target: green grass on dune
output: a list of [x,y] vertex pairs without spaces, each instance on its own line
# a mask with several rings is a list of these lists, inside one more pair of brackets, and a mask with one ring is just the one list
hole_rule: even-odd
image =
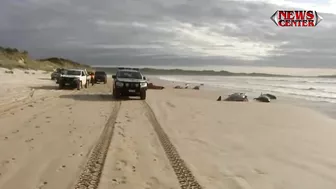
[[67,59],[54,57],[50,58],[35,60],[29,57],[29,55],[27,51],[21,51],[15,48],[11,48],[3,47],[0,46],[0,67],[6,68],[9,69],[26,69],[37,70],[52,71],[57,68],[84,68],[88,70],[89,71],[93,71],[93,68],[91,66],[75,62]]

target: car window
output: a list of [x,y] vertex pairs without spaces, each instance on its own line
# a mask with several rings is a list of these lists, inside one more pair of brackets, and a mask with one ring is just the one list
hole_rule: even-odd
[[81,75],[81,71],[71,70],[64,70],[63,74],[64,73],[66,75]]
[[99,71],[95,72],[95,75],[106,75],[106,73],[104,72]]
[[138,79],[142,79],[142,74],[141,76],[140,72],[126,71],[120,71],[117,73],[117,77],[120,78],[125,78]]

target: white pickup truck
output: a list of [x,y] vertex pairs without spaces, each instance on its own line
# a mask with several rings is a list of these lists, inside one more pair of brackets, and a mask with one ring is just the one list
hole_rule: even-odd
[[86,89],[89,85],[90,79],[90,77],[85,69],[65,69],[61,74],[59,78],[59,88],[62,89],[67,86],[75,88],[77,88],[77,90],[80,90],[84,86]]

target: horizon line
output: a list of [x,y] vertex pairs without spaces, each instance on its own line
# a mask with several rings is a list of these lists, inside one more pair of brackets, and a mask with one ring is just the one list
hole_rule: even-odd
[[[120,66],[112,65],[114,66],[102,65],[96,65],[91,67],[96,68],[112,68],[125,67],[134,68],[145,69],[162,70],[166,71],[173,70],[180,70],[183,72],[203,72],[207,71],[216,72],[227,72],[235,74],[255,74],[268,75],[281,76],[302,77],[309,76],[307,77],[331,76],[335,76],[336,74],[336,69],[332,69],[315,68],[317,70],[326,70],[331,71],[333,72],[325,73],[303,74],[299,74],[296,72],[292,73],[292,74],[287,72],[283,73],[278,72],[278,73],[270,71],[260,71],[262,70],[248,71],[238,70],[234,71],[229,69],[225,69],[224,67],[231,68],[234,67],[246,68],[246,66],[216,66],[218,67],[223,67],[224,68],[219,69],[216,69],[206,68],[210,66],[200,67],[197,68],[199,69],[192,69],[192,67],[178,66],[136,66],[126,65]],[[277,67],[253,67],[256,68],[285,69],[289,69],[310,70],[315,69],[313,68],[297,68]]]

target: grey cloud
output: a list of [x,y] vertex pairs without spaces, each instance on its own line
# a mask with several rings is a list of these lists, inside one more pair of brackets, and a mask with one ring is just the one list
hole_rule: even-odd
[[[5,0],[1,3],[0,12],[0,45],[17,47],[28,50],[35,57],[60,56],[96,65],[106,64],[163,65],[200,65],[204,64],[213,65],[248,65],[304,67],[335,67],[333,51],[336,47],[334,34],[336,29],[336,15],[319,13],[325,18],[316,28],[277,28],[269,18],[276,10],[282,8],[266,3],[256,2],[204,0],[184,1],[170,0],[172,1],[154,0],[139,1],[131,0],[120,1],[114,0],[79,0],[65,1],[56,0],[40,1],[35,0],[17,1]],[[242,42],[255,44],[249,49],[259,55],[257,47],[261,49],[268,47],[267,56],[258,56],[258,60],[247,61],[236,57],[229,57],[225,55],[226,49],[234,49],[231,54],[239,54],[250,50],[236,42],[238,38]],[[200,57],[202,49],[211,54],[211,58]],[[223,57],[218,56],[223,50]],[[218,43],[214,42],[218,38]],[[225,39],[229,40],[226,44]]]

